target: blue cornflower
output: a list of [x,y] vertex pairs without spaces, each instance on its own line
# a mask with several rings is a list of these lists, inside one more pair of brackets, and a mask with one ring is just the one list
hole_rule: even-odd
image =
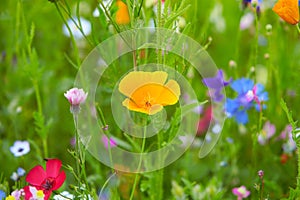
[[248,117],[247,110],[255,106],[256,110],[260,111],[266,107],[266,106],[262,104],[264,102],[268,100],[268,93],[264,91],[264,86],[260,84],[258,84],[254,85],[254,82],[250,79],[244,78],[242,78],[232,82],[231,87],[232,89],[238,93],[238,94],[237,98],[233,99],[228,98],[226,102],[226,107],[225,109],[228,116],[229,117],[234,117],[236,121],[240,124],[246,124],[248,121]]
[[223,71],[219,69],[216,75],[217,76],[205,78],[203,79],[203,83],[209,88],[213,89],[215,91],[211,95],[214,101],[219,102],[223,100],[224,96],[221,92],[223,87],[224,87],[231,83],[232,79],[231,77],[229,81],[225,81],[223,75]]
[[6,193],[2,190],[0,190],[0,200],[4,200],[6,197]]

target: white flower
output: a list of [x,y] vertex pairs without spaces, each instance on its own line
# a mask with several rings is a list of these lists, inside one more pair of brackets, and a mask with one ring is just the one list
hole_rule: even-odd
[[37,190],[35,187],[29,186],[30,193],[32,194],[32,198],[31,196],[29,200],[44,200],[44,196],[45,196],[43,192],[43,190]]
[[17,181],[19,177],[17,173],[16,172],[12,172],[14,173],[9,177],[14,181]]
[[254,20],[254,15],[252,13],[248,13],[243,16],[242,17],[240,21],[240,29],[243,30],[248,29],[252,24]]
[[215,28],[218,32],[224,32],[225,28],[226,28],[226,24],[222,13],[223,9],[223,8],[222,4],[218,3],[217,2],[211,13],[209,19],[212,24],[214,24]]
[[10,147],[11,154],[12,152],[16,158],[17,157],[27,154],[30,150],[30,146],[28,141],[22,141],[16,140],[18,141],[15,141],[13,146]]
[[54,195],[53,199],[56,200],[63,200],[74,199],[74,195],[69,193],[68,191],[64,191],[62,192],[58,195]]
[[[84,35],[88,35],[91,33],[91,23],[87,20],[82,17],[79,18],[79,19],[76,17],[71,18],[73,19],[68,19],[67,22],[68,26],[69,26],[71,31],[74,38],[78,40],[84,38]],[[63,32],[66,36],[70,37],[70,33],[66,25],[64,23],[63,28]],[[80,26],[81,23],[82,32],[81,32],[79,28]],[[84,34],[83,36],[82,31]]]

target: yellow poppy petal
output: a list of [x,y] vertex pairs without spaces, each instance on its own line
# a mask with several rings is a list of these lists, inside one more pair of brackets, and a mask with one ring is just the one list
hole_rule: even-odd
[[130,97],[133,92],[138,88],[144,85],[151,83],[155,83],[163,85],[166,82],[168,74],[166,72],[160,71],[153,72],[133,71],[135,72],[131,72],[128,74],[120,81],[119,86],[119,91],[123,94],[128,97]]
[[180,88],[178,83],[174,80],[169,80],[165,86],[173,92],[176,97],[177,95],[177,99],[180,95]]
[[293,25],[297,24],[299,21],[299,9],[298,0],[280,0],[274,5],[273,10],[276,14],[277,14],[284,20],[289,23]]
[[118,9],[116,13],[116,17],[115,19],[117,24],[121,25],[125,25],[130,23],[130,18],[127,5],[123,2],[121,0],[117,0],[116,4],[117,4]]

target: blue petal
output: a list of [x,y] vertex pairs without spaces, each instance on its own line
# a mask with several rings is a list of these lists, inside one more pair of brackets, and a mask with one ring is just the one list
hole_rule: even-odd
[[2,190],[0,190],[0,200],[4,200],[6,197],[6,193]]
[[261,84],[256,84],[256,94],[260,102],[261,101],[267,101],[268,99],[268,92],[264,91],[264,86]]
[[248,121],[248,115],[246,111],[245,110],[241,110],[237,112],[235,116],[236,121],[240,124],[246,124]]
[[240,95],[247,93],[248,91],[253,89],[254,85],[254,82],[250,79],[242,78],[237,80],[236,80],[232,82],[231,87],[234,91],[235,91]]
[[237,100],[235,99],[233,99],[227,98],[225,106],[225,109],[226,111],[230,116],[235,115],[235,114],[240,106]]

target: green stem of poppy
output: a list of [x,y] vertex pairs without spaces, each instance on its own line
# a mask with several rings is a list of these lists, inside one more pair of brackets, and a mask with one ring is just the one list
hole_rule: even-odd
[[138,178],[140,169],[141,169],[143,154],[145,148],[146,138],[146,132],[147,128],[145,125],[144,129],[144,133],[143,137],[142,146],[140,154],[140,159],[138,164],[138,168],[137,169],[135,178],[131,193],[130,198],[130,200],[132,200],[134,198],[134,194],[137,183]]
[[299,34],[300,34],[300,28],[298,23],[296,26]]

